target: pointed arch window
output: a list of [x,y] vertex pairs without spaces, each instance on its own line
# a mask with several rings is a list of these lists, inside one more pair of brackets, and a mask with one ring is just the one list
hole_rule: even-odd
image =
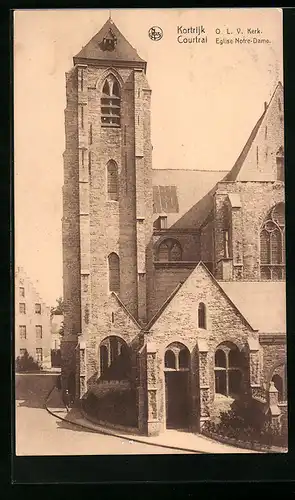
[[111,127],[120,127],[121,121],[120,119],[121,115],[121,95],[119,83],[113,75],[109,75],[105,81],[102,88],[101,103],[101,122],[102,126]]
[[179,242],[173,239],[168,238],[161,242],[161,243],[158,248],[157,255],[158,261],[166,262],[173,261],[181,261],[182,259],[182,250],[181,246]]
[[206,307],[204,303],[200,303],[198,309],[198,327],[204,329],[206,329]]
[[116,162],[112,160],[110,160],[107,165],[107,184],[108,196],[109,200],[118,201],[118,194],[119,189],[118,182],[118,168]]
[[120,293],[120,263],[118,255],[115,253],[111,253],[108,258],[109,270],[109,290],[118,293]]
[[281,280],[285,278],[285,208],[284,203],[280,203],[273,208],[265,219],[260,232],[260,274],[262,279],[269,280]]

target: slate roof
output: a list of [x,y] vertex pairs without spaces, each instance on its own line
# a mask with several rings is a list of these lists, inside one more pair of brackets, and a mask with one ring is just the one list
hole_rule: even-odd
[[[100,30],[74,58],[74,64],[82,60],[88,59],[99,61],[112,61],[116,62],[120,61],[137,63],[141,63],[144,67],[147,63],[139,56],[137,52],[125,38],[111,19],[109,19]],[[117,40],[114,50],[103,50],[102,41],[105,36],[109,34],[109,29],[114,34]]]
[[251,325],[255,329],[262,333],[286,333],[286,295],[285,282],[221,282],[220,280],[219,284],[232,301]]
[[198,200],[202,199],[225,175],[228,171],[216,171],[173,169],[153,169],[153,173],[154,207],[154,220],[162,213],[167,213],[168,227],[196,228],[195,218],[190,217],[188,213]]

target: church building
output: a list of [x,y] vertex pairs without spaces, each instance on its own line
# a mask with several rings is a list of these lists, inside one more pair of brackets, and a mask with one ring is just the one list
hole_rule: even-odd
[[114,391],[121,386],[134,395],[134,424],[142,434],[156,435],[170,427],[200,432],[204,423],[230,408],[233,400],[247,398],[256,403],[266,417],[279,421],[287,416],[286,359],[284,155],[284,109],[282,85],[279,81],[270,100],[262,106],[262,113],[235,164],[226,171],[159,169],[152,162],[151,125],[151,92],[146,75],[147,65],[110,19],[73,59],[73,67],[66,75],[66,90],[63,204],[63,224],[64,334],[62,344],[62,381],[80,402],[92,391]]

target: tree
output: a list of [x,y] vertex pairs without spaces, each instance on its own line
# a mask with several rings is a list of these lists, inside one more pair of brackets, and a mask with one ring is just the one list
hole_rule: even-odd
[[40,371],[42,369],[39,363],[33,357],[29,355],[27,350],[25,350],[24,354],[16,358],[15,368],[16,372]]
[[55,307],[51,307],[50,313],[51,311],[51,317],[54,315],[63,315],[64,313],[64,302],[62,297],[60,297],[56,300],[57,304]]

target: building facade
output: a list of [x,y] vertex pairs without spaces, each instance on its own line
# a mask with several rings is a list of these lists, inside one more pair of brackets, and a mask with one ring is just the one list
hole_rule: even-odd
[[44,303],[32,282],[21,267],[17,267],[15,277],[15,357],[24,355],[25,351],[37,361],[38,361],[43,369],[51,368],[51,339],[50,316],[50,308]]
[[74,59],[74,67],[66,76],[67,105],[65,112],[66,149],[64,155],[63,224],[64,300],[65,304],[64,335],[61,347],[63,383],[69,387],[78,400],[105,381],[128,381],[136,396],[135,412],[138,426],[142,433],[157,434],[169,426],[200,430],[205,421],[216,417],[236,399],[247,398],[257,402],[264,414],[279,421],[286,413],[285,245],[283,87],[279,82],[270,101],[264,104],[263,112],[234,166],[227,171],[170,170],[152,168],[152,152],[150,122],[151,91],[146,78],[146,64],[110,19]]

